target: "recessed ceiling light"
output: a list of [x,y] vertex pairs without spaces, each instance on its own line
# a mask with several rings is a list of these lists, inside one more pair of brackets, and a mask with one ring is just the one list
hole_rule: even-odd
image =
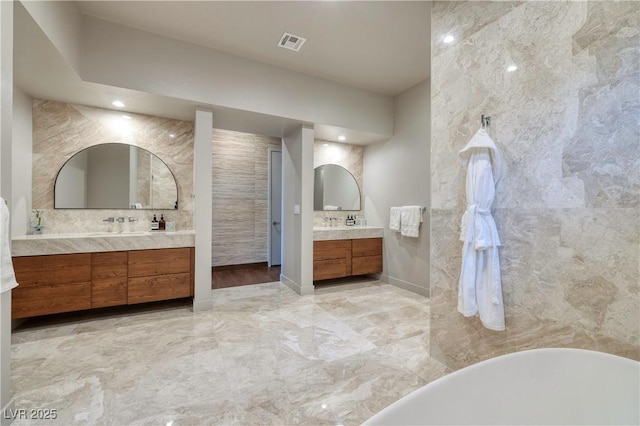
[[509,67],[508,65],[507,71],[512,72],[518,69],[519,68],[515,65],[510,65]]
[[341,141],[345,141],[346,139],[347,138],[343,135],[339,135],[341,136],[338,136],[338,140]]
[[330,145],[328,143],[324,143],[323,145],[324,147],[328,147]]
[[453,42],[455,40],[454,36],[450,35],[446,35],[443,39],[443,42],[448,44]]
[[170,136],[168,137],[172,138],[175,138],[176,135],[172,133],[168,135]]
[[127,115],[123,115],[122,118],[126,120],[130,120],[132,119],[131,117]]
[[112,103],[113,106],[121,108],[125,107],[125,105],[122,101],[118,100],[114,100]]

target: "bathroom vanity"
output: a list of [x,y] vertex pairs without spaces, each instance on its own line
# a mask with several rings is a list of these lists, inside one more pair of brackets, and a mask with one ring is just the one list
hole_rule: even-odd
[[12,241],[14,269],[19,286],[12,291],[12,318],[19,318],[113,306],[133,304],[188,297],[194,295],[194,232],[175,232],[170,233],[45,235],[21,237]]
[[364,275],[382,272],[383,267],[382,252],[382,239],[383,229],[374,227],[316,227],[314,231],[313,281],[346,277],[356,275]]

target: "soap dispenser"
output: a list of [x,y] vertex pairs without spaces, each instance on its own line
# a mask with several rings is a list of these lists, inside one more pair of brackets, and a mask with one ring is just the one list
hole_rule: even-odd
[[162,215],[161,213],[161,217],[159,223],[159,230],[163,231],[164,230],[166,229],[166,224],[163,213]]
[[157,218],[155,213],[151,222],[151,230],[154,231],[159,230],[159,223],[157,219]]

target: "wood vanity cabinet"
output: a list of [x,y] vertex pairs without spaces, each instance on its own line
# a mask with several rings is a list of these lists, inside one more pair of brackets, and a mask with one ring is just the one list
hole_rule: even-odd
[[313,270],[313,281],[335,278],[340,278],[355,275],[361,275],[382,272],[382,238],[366,238],[364,239],[342,240],[314,241]]
[[181,248],[53,255],[17,257],[13,258],[13,264],[19,286],[12,291],[12,318],[21,318],[89,309],[140,303],[193,296],[194,248]]
[[351,251],[352,247],[351,240],[332,240],[328,241],[315,241],[313,254],[313,280],[320,280],[350,276],[351,274],[351,266],[352,256]]
[[114,252],[92,253],[92,276],[91,299],[91,307],[94,308],[114,306],[127,304],[128,263],[128,252],[122,251],[120,252]]
[[45,256],[34,256],[13,258],[14,269],[19,286],[12,291],[12,318],[22,318],[41,315],[87,309],[91,308],[91,286],[92,272],[91,253],[85,254],[72,254]]
[[189,248],[177,248],[175,249],[143,250],[129,252],[128,304],[132,304],[186,297],[191,296],[191,257]]
[[352,239],[352,275],[361,275],[382,272],[382,238],[368,238],[364,239]]

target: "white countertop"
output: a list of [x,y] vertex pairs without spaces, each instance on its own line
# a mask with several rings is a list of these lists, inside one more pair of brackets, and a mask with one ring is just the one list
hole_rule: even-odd
[[191,231],[156,231],[120,233],[108,232],[61,234],[39,234],[13,237],[11,247],[12,257],[25,256],[96,252],[121,251],[185,247],[193,247],[195,243],[195,232]]
[[384,231],[382,227],[360,226],[329,226],[325,227],[322,226],[313,228],[313,240],[318,241],[351,239],[374,238],[382,238]]

